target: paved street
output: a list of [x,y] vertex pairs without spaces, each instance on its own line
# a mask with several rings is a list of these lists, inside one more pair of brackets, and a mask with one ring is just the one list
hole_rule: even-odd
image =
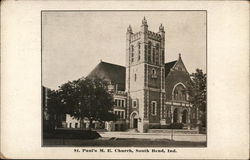
[[58,138],[48,139],[44,139],[43,144],[45,146],[83,146],[114,147],[206,147],[206,135],[202,134],[191,134],[175,133],[173,136],[173,140],[171,140],[171,134],[169,133],[154,133],[120,132],[99,132],[99,134],[103,137],[96,139],[91,140],[89,139],[66,139]]

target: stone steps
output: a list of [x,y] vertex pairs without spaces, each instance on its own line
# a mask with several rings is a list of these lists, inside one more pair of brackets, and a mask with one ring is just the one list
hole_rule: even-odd
[[138,133],[138,130],[135,128],[131,128],[133,129],[129,129],[125,132],[134,133]]

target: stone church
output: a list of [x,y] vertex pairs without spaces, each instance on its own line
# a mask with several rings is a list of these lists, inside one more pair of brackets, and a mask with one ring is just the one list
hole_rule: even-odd
[[[89,74],[88,77],[98,77],[109,81],[109,91],[113,93],[115,104],[113,111],[119,118],[117,121],[105,123],[105,128],[110,131],[124,131],[130,129],[134,129],[140,132],[147,132],[148,129],[155,128],[173,123],[183,123],[185,128],[190,129],[198,120],[198,112],[189,102],[189,96],[187,90],[187,84],[190,79],[189,74],[183,62],[180,54],[176,61],[165,63],[165,33],[163,25],[161,24],[158,32],[153,32],[149,30],[147,22],[145,18],[142,21],[140,30],[137,32],[133,32],[131,26],[127,27],[126,40],[126,66],[122,66],[101,61]],[[66,126],[71,128],[76,128],[80,127],[77,120],[67,115],[66,118]]]

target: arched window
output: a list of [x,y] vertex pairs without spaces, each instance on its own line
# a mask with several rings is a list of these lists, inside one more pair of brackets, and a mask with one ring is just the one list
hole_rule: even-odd
[[151,104],[152,109],[151,107],[151,113],[152,115],[156,115],[157,113],[157,102],[156,101],[152,101]]
[[176,100],[186,100],[186,91],[185,87],[181,84],[178,84],[178,85],[174,87],[173,95],[173,99]]
[[136,81],[137,77],[136,73],[135,75],[134,73],[134,81]]
[[156,47],[156,62],[155,62],[157,66],[159,63],[159,44],[157,42]]
[[152,45],[150,40],[148,43],[148,62],[151,62],[151,47]]
[[138,62],[140,60],[141,56],[141,50],[140,52],[141,48],[140,42],[138,42]]
[[164,56],[165,54],[163,49],[162,51],[161,60],[162,64],[164,64]]
[[153,68],[152,71],[152,78],[157,78],[156,70]]
[[156,75],[156,73],[155,69],[152,69],[152,74],[155,75]]
[[131,62],[134,62],[134,47],[135,46],[131,45]]
[[153,54],[152,58],[153,60],[153,64],[157,63],[156,62],[155,49],[153,46]]

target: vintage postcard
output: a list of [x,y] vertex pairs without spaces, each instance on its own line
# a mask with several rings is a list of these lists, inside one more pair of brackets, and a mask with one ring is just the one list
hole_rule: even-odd
[[[42,11],[42,67],[43,106],[43,146],[77,146],[152,147],[206,147],[206,103],[207,99],[206,78],[206,11],[166,11],[162,10],[154,11],[149,10],[137,11],[122,10],[90,11]],[[94,79],[100,79],[104,89],[106,88],[107,93],[99,93],[95,99],[92,95],[98,91],[93,88],[96,84]],[[83,137],[83,140],[72,141],[74,134],[85,134],[91,138]],[[86,86],[88,79],[93,86]],[[73,135],[67,139],[67,134]],[[103,106],[106,102],[107,106]]]
[[249,3],[245,2],[223,1],[217,2],[139,1],[135,2],[127,1],[114,2],[100,1],[50,1],[46,2],[22,1],[6,1],[2,3],[1,51],[2,55],[1,104],[1,157],[6,158],[42,158],[113,159],[236,159],[247,159],[249,155],[249,125],[249,82],[248,70],[249,50]]

